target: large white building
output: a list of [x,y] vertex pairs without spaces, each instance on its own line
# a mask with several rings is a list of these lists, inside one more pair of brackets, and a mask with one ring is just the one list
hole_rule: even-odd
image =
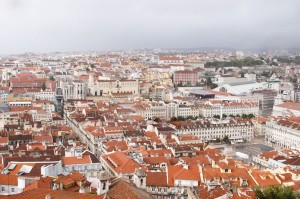
[[232,84],[236,85],[240,84],[253,83],[256,81],[256,75],[254,74],[245,74],[245,77],[238,77],[235,75],[228,75],[224,74],[226,75],[219,75],[215,76],[216,80],[217,81],[213,82],[219,85],[230,84],[230,85]]
[[265,137],[268,142],[275,144],[281,147],[299,149],[300,147],[300,117],[295,117],[283,118],[280,117],[276,118],[272,118],[268,121],[266,123],[266,135]]
[[221,85],[214,89],[215,91],[219,91],[229,93],[235,95],[245,95],[254,91],[259,90],[265,89],[269,86],[266,85],[268,84],[263,82],[261,83],[252,83],[239,85],[235,85],[225,84]]
[[158,59],[158,65],[162,65],[177,64],[182,64],[184,63],[182,59],[178,57],[168,56],[160,56]]
[[225,138],[223,137],[228,136],[230,140],[239,142],[244,140],[251,141],[253,137],[253,125],[251,121],[245,119],[239,118],[234,119],[226,120],[208,120],[186,121],[177,121],[172,123],[171,126],[177,130],[177,134],[179,135],[187,133],[191,134],[200,138],[205,141],[213,141],[219,138],[220,139]]
[[55,91],[51,90],[52,89],[48,89],[46,90],[42,91],[44,90],[42,90],[38,93],[34,95],[35,99],[40,99],[54,101],[55,99]]
[[294,116],[299,117],[300,115],[300,103],[298,102],[285,102],[281,104],[274,105],[272,115],[275,116]]
[[158,117],[162,119],[169,119],[173,117],[177,117],[180,116],[185,117],[192,116],[194,117],[199,116],[199,110],[197,106],[193,105],[176,102],[164,103],[166,102],[160,101],[158,102],[154,101],[146,104],[134,106],[134,109],[138,115],[143,117],[146,118],[152,119]]
[[139,93],[139,87],[138,80],[121,79],[119,80],[96,80],[95,82],[93,74],[89,74],[89,79],[88,83],[89,93],[94,96],[105,96],[114,94],[119,93],[131,93],[135,95]]
[[199,110],[200,114],[204,117],[212,117],[216,115],[220,116],[224,115],[223,114],[228,116],[232,115],[236,116],[234,115],[251,114],[257,116],[259,112],[259,108],[258,103],[250,102],[243,102],[225,101],[215,100],[211,100],[204,103],[206,104],[199,105]]
[[62,92],[64,100],[71,99],[85,99],[87,94],[87,83],[81,80],[66,79],[62,79],[59,81],[58,88],[62,89]]

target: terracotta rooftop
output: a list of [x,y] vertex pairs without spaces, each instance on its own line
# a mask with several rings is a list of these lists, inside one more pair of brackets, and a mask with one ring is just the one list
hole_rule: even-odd
[[55,190],[57,191],[40,188],[38,188],[36,189],[29,190],[19,194],[7,196],[0,196],[0,199],[2,198],[17,199],[33,199],[31,198],[40,199],[45,199],[48,194],[51,196],[51,199],[96,199],[103,199],[104,197],[103,195],[87,194],[78,193],[74,192],[66,191]]

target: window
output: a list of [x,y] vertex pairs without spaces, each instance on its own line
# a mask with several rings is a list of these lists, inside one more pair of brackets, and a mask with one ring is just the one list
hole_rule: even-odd
[[143,179],[144,178],[140,179],[140,183],[142,187],[143,185],[143,181],[144,183]]
[[11,188],[11,192],[15,192],[15,188]]
[[5,191],[5,187],[2,187],[1,190],[4,191]]

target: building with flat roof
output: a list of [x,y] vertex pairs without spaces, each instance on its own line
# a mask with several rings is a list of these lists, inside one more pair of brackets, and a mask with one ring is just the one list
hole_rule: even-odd
[[192,90],[190,93],[190,95],[198,98],[205,99],[212,98],[210,99],[215,98],[215,94],[206,90],[196,89],[197,90]]

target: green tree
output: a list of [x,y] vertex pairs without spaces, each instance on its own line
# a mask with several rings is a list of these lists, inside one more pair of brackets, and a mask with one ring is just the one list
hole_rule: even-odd
[[260,188],[256,188],[254,191],[257,198],[260,199],[298,199],[300,198],[299,193],[295,193],[291,187],[277,186],[270,186],[262,190]]
[[154,121],[159,123],[160,121],[161,123],[161,119],[158,117],[157,116],[154,120]]
[[193,115],[190,115],[185,118],[189,120],[194,120],[198,118],[191,116]]
[[213,117],[217,119],[220,119],[220,115],[214,115]]
[[250,119],[254,118],[256,116],[253,114],[249,114],[248,117]]
[[177,119],[179,121],[185,121],[185,118],[182,116],[178,116]]
[[209,76],[206,80],[206,86],[210,87],[212,89],[216,88],[218,85],[213,83],[210,77]]
[[180,81],[177,85],[178,87],[182,87],[183,85],[182,81]]
[[247,114],[242,114],[242,118],[246,118],[244,119],[248,118],[248,115]]
[[176,121],[177,121],[177,118],[175,117],[171,117],[170,120],[171,122]]
[[41,87],[41,88],[44,92],[46,89],[46,84],[44,82]]
[[55,78],[52,76],[51,75],[49,79],[52,81],[55,81]]
[[212,82],[211,77],[208,77],[206,81],[207,86],[208,85],[212,84]]
[[230,144],[230,140],[228,136],[226,135],[224,136],[222,141],[228,144]]

